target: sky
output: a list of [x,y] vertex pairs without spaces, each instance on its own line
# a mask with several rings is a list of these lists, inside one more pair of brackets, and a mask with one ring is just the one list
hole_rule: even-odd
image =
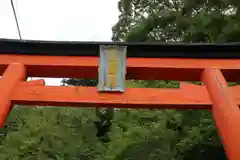
[[[118,16],[119,14],[117,4],[118,0],[13,0],[15,6],[16,12],[18,19],[21,32],[22,39],[42,40],[67,41],[110,41],[112,34],[111,28],[118,20]],[[16,25],[13,13],[11,6],[10,0],[0,0],[0,38],[20,39],[19,38]],[[52,79],[46,79],[47,85],[59,85],[60,80]]]

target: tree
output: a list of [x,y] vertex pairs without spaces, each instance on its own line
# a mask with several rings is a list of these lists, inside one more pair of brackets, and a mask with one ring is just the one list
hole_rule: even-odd
[[[101,142],[98,141],[95,135],[95,129],[93,123],[95,119],[95,114],[94,109],[90,108],[89,109],[67,108],[49,108],[45,107],[41,108],[27,108],[23,106],[15,107],[10,115],[6,124],[8,126],[8,130],[4,138],[2,138],[0,146],[1,150],[0,155],[0,159],[6,160],[9,159],[57,159],[84,159],[82,160],[98,159],[100,153],[104,153],[104,147]],[[18,124],[14,125],[9,126],[10,124]]]
[[166,41],[197,42],[208,42],[212,43],[219,42],[231,42],[238,41],[239,29],[239,9],[238,11],[239,3],[240,2],[228,0],[221,1],[215,0],[206,1],[192,0],[179,0],[167,1],[169,0],[159,1],[133,0],[127,1],[121,0],[119,3],[120,14],[118,23],[113,28],[113,40],[122,41],[126,40],[129,41],[156,40],[166,42]]
[[[111,130],[112,122],[114,114],[114,109],[110,108],[96,108],[95,110],[97,119],[94,123],[97,130],[96,136],[104,142],[109,142],[110,140],[109,133]],[[64,84],[78,86],[96,86],[98,82],[97,80],[81,79],[69,78],[71,79],[63,79],[62,82]]]
[[[221,143],[217,135],[217,131],[211,118],[211,113],[207,111],[196,111],[186,110],[186,111],[146,109],[116,109],[113,115],[113,110],[88,108],[77,109],[73,108],[26,108],[21,106],[13,109],[4,128],[0,130],[0,159],[68,159],[99,160],[142,159],[146,160],[154,159],[173,160],[204,159],[208,160],[221,159],[226,159]],[[152,0],[120,0],[118,6],[120,13],[119,20],[113,28],[113,41],[150,41],[173,42],[206,42],[210,43],[221,42],[231,42],[238,41],[239,37],[239,0]],[[127,80],[127,87],[145,87],[168,88],[179,88],[179,82],[173,81],[157,81]],[[62,82],[69,85],[92,86],[96,86],[97,80],[66,79]],[[191,82],[198,84],[200,82]]]
[[[150,41],[173,42],[203,42],[212,43],[235,42],[240,40],[239,36],[240,32],[239,9],[240,1],[232,0],[225,0],[221,1],[215,0],[203,1],[195,0],[154,0],[150,1],[144,0],[119,0],[119,9],[120,13],[119,20],[113,28],[113,41]],[[190,159],[189,157],[196,159],[204,154],[208,156],[215,150],[219,150],[222,151],[222,147],[218,138],[215,127],[210,118],[210,113],[203,111],[192,111],[182,112],[174,111],[169,115],[173,116],[180,113],[181,120],[171,120],[168,126],[173,129],[180,127],[182,131],[178,136],[180,142],[175,144],[177,148],[176,158]],[[162,84],[158,87],[163,87],[170,83],[166,81],[156,81],[152,82],[146,81],[135,82],[137,83],[141,83],[155,88],[157,84]],[[200,155],[195,153],[204,149],[211,148],[209,153],[204,152]],[[225,155],[220,155],[221,157],[226,159]],[[218,155],[217,151],[215,159]]]

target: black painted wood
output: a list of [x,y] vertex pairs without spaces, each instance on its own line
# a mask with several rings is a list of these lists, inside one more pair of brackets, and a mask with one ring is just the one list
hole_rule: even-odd
[[240,43],[211,44],[204,44],[190,43],[186,44],[176,43],[160,43],[138,42],[132,42],[128,43],[122,42],[117,43],[113,42],[93,42],[87,41],[83,42],[65,41],[44,41],[26,40],[4,39],[0,39],[0,54],[13,54],[36,55],[59,56],[99,56],[99,45],[120,45],[127,46],[127,56],[130,57],[154,58],[152,57],[165,58],[229,58],[240,58]]

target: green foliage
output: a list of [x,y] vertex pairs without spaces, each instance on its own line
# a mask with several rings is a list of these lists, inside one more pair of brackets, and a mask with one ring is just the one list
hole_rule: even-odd
[[19,121],[16,118],[20,119],[24,125],[16,130],[16,126],[11,126],[7,133],[6,137],[1,141],[1,146],[0,159],[70,159],[93,159],[97,156],[99,152],[102,152],[100,146],[102,145],[97,139],[95,135],[95,129],[92,124],[95,118],[94,115],[94,110],[90,109],[82,109],[82,110],[71,108],[36,108],[32,109],[28,108],[21,108],[23,107],[14,109],[10,116],[6,125],[9,125],[9,122],[15,122]]
[[[124,9],[120,11],[119,21],[113,28],[113,41],[146,41],[177,42],[205,42],[212,43],[235,42],[239,41],[240,30],[239,9],[240,5],[239,1],[233,0],[175,0],[171,1],[167,0],[161,1],[155,0],[151,1],[141,0],[129,0],[128,5],[132,8],[130,13],[128,8],[128,16],[125,15]],[[221,153],[223,150],[214,125],[211,119],[211,114],[205,111],[175,111],[171,110],[167,117],[168,121],[167,126],[172,130],[180,132],[176,136],[179,142],[175,143],[175,150],[171,153],[175,153],[175,159],[226,159],[225,155]],[[170,81],[135,81],[134,83],[140,84],[146,87],[168,87],[173,88],[178,87],[178,83]],[[128,23],[124,23],[126,18]],[[122,1],[120,0],[120,5]]]
[[[137,0],[129,0],[128,3],[132,9],[128,11],[128,17],[124,9],[121,10],[121,14],[118,23],[113,28],[113,40],[118,41],[149,41],[155,40],[167,42],[168,41],[197,42],[207,42],[211,43],[220,42],[234,42],[239,41],[239,27],[240,23],[238,13],[239,2],[235,0],[212,0],[208,1],[204,0],[176,0],[170,1],[166,0],[162,1],[154,0],[155,1]],[[122,1],[118,2],[121,4]]]
[[[169,160],[180,160],[201,159],[212,160],[216,159],[221,160],[226,159],[223,149],[209,111],[198,111],[188,110],[184,111],[170,110],[142,109],[120,109],[70,108],[47,108],[49,107],[26,108],[22,106],[18,106],[12,110],[5,126],[0,131],[0,160],[33,160],[37,159],[62,160],[73,160],[77,159],[86,160],[120,160],[124,159],[141,160],[150,160],[154,159]],[[120,0],[118,6],[120,13],[119,20],[113,28],[113,41],[150,41],[173,42],[204,42],[213,43],[232,42],[239,41],[240,28],[239,9],[240,1],[235,0],[142,0]],[[173,81],[157,81],[127,80],[127,87],[175,88],[179,88],[179,82]],[[63,82],[68,85],[95,86],[98,82],[94,80],[65,79]],[[195,84],[201,84],[198,82],[191,82]],[[235,83],[229,83],[229,85],[235,85]]]
[[[96,136],[100,138],[103,142],[109,142],[110,138],[108,133],[109,133],[111,129],[113,116],[114,112],[112,108],[96,108],[96,117],[98,117],[98,121],[97,119],[94,123],[97,130]],[[62,81],[63,85],[68,85],[81,86],[96,86],[97,84],[97,80],[81,79],[69,78],[71,79],[63,79]]]
[[[106,119],[112,119],[112,126],[108,136],[112,137],[108,143],[104,143],[96,136],[97,130],[93,123],[98,119],[95,108],[50,108],[46,107],[30,108],[20,106],[13,109],[4,128],[1,130],[2,134],[0,146],[1,150],[0,155],[0,159],[31,159],[48,159],[59,160],[66,159],[97,160],[104,160],[139,159],[141,160],[162,159],[170,160],[175,159],[179,160],[203,157],[204,151],[200,156],[198,151],[203,149],[203,145],[213,149],[222,148],[216,135],[214,126],[210,118],[206,118],[211,116],[209,112],[191,111],[159,110],[153,109],[149,110],[145,109],[117,109],[114,113],[114,117],[103,118]],[[127,83],[128,87],[142,87],[146,84],[150,87],[154,87],[154,83],[147,83],[144,81],[129,81]],[[158,87],[172,87],[178,87],[178,83],[163,83],[159,81]]]
[[68,85],[81,86],[96,86],[97,84],[97,80],[82,79],[71,78],[69,79],[63,79],[62,82],[64,85]]

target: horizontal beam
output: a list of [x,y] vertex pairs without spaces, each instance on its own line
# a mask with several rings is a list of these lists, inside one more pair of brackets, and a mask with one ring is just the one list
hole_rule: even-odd
[[[174,109],[211,109],[212,102],[211,102],[206,89],[204,86],[199,86],[185,83],[181,83],[181,89],[170,89],[148,88],[127,88],[124,93],[99,93],[95,87],[85,87],[63,86],[39,86],[29,85],[27,86],[23,84],[19,85],[15,88],[11,98],[14,104],[31,105],[38,105],[61,106],[90,107],[100,107],[123,108],[157,108],[161,109],[165,108]],[[231,92],[233,92],[234,97],[238,105],[240,105],[240,87],[231,87]],[[137,93],[145,93],[143,94],[135,94]]]
[[[211,109],[211,101],[210,101],[206,90],[204,89],[199,90],[198,95],[202,96],[196,96],[192,94],[192,90],[170,89],[161,89],[139,88],[127,88],[124,93],[99,93],[95,87],[85,87],[63,86],[26,86],[22,84],[15,88],[12,97],[12,103],[16,104],[25,105],[33,105],[64,106],[87,107],[100,107],[123,108],[162,108],[185,109]],[[137,94],[135,93],[145,93],[143,94]]]
[[[200,80],[200,75],[202,70],[206,68],[211,68],[213,67],[221,69],[225,77],[229,81],[240,81],[240,63],[240,59],[182,59],[172,58],[174,59],[166,58],[127,58],[127,79],[154,80],[168,80],[191,81],[196,81]],[[2,54],[0,57],[0,74],[2,74],[6,68],[8,64],[15,63],[19,63],[24,64],[27,68],[27,75],[31,77],[74,78],[97,79],[98,75],[98,71],[99,57],[88,57],[66,56],[42,56],[14,55]]]
[[[149,88],[127,88],[124,93],[99,93],[95,87],[85,87],[63,86],[38,86],[21,83],[13,91],[11,99],[13,104],[26,105],[54,106],[61,106],[84,107],[98,107],[121,108],[147,108],[166,109],[164,108],[173,109],[211,109],[212,103],[210,99],[207,91],[205,87],[186,83],[180,83],[180,89],[171,89]],[[235,86],[230,88],[230,92],[231,91],[238,105],[240,105],[240,86]],[[143,94],[135,94],[137,93],[145,93]]]
[[15,54],[40,55],[55,56],[99,56],[99,45],[122,45],[127,46],[127,57],[140,57],[144,58],[148,57],[169,58],[240,58],[240,43],[216,44],[193,44],[165,43],[161,43],[157,42],[153,43],[145,42],[117,42],[119,43],[111,42],[86,42],[52,41],[44,41],[22,40],[4,39],[0,39],[0,54],[4,53]]

